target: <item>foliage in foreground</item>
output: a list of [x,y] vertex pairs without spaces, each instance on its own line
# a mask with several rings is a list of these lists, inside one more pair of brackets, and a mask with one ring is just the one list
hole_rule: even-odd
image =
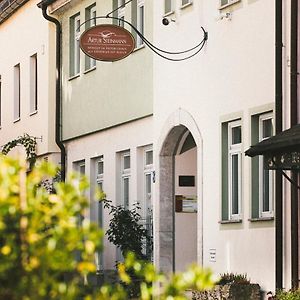
[[41,182],[47,178],[55,176],[57,169],[51,165],[46,163],[39,164],[27,175],[26,170],[26,164],[0,155],[0,299],[11,300],[44,300],[48,299],[67,300],[79,299],[94,300],[117,300],[128,299],[125,289],[121,283],[130,284],[132,280],[130,273],[140,280],[140,299],[149,300],[155,295],[159,299],[185,299],[184,292],[187,289],[203,290],[213,286],[212,276],[210,272],[194,266],[182,274],[176,274],[169,278],[157,272],[152,264],[137,260],[133,254],[129,254],[124,264],[118,264],[120,283],[92,288],[88,284],[87,279],[91,275],[95,275],[94,253],[101,249],[101,232],[96,225],[91,224],[82,218],[88,206],[87,199],[83,196],[85,190],[88,186],[85,179],[79,179],[73,176],[64,183],[56,183],[55,188],[56,194],[50,194],[41,186]]

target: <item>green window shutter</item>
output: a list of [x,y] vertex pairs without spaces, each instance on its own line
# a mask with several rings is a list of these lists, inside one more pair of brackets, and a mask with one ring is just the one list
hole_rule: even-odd
[[223,123],[222,126],[222,195],[221,199],[222,203],[221,208],[222,206],[221,218],[222,216],[222,221],[228,220],[229,218],[228,194],[228,123]]
[[[257,156],[253,158],[252,157],[251,164],[251,213],[251,218],[259,218],[259,157]],[[251,117],[251,144],[253,145],[259,142],[259,117],[260,116],[256,115]]]

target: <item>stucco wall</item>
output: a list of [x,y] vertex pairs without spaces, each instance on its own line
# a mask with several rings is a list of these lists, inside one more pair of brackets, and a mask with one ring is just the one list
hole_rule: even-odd
[[[93,171],[93,159],[103,155],[104,162],[103,189],[107,196],[107,199],[112,201],[115,204],[120,204],[120,186],[121,178],[118,153],[129,150],[131,163],[130,172],[130,204],[141,201],[143,194],[143,181],[141,173],[143,172],[143,160],[141,150],[144,146],[152,144],[152,117],[148,117],[143,119],[120,126],[78,139],[68,142],[66,145],[68,156],[67,169],[70,173],[78,161],[85,161],[85,174],[90,180],[92,187],[95,185],[95,175]],[[112,244],[111,245],[105,237],[104,240],[104,269],[115,269],[116,250]],[[91,220],[97,221],[94,192],[93,187],[88,195],[90,199],[91,209],[88,215]],[[110,217],[107,210],[104,210],[103,219],[104,231],[108,230],[108,225]]]
[[[17,11],[8,19],[0,25],[0,35],[1,53],[0,57],[1,93],[1,113],[0,146],[12,140],[25,133],[35,137],[42,138],[37,140],[37,154],[42,155],[51,152],[57,152],[57,149],[54,138],[55,126],[55,54],[55,43],[54,26],[46,21],[42,16],[42,12],[37,6],[38,1],[29,1]],[[30,115],[30,93],[29,89],[30,77],[30,57],[36,53],[37,54],[38,92],[38,110],[36,114]],[[20,64],[21,97],[20,120],[14,123],[14,75],[14,65]]]
[[[203,37],[200,25],[208,31],[209,40],[203,50],[195,57],[184,62],[170,62],[155,56],[154,61],[154,141],[157,162],[163,139],[167,136],[163,130],[167,123],[170,127],[182,124],[180,111],[185,110],[197,124],[203,143],[199,149],[198,176],[199,180],[198,195],[203,202],[198,225],[198,260],[200,264],[203,258],[203,265],[212,268],[215,273],[228,272],[247,273],[253,282],[261,283],[263,289],[274,289],[275,268],[274,239],[275,230],[273,221],[259,222],[250,222],[251,194],[250,185],[251,179],[250,158],[242,157],[242,224],[220,224],[221,212],[221,122],[225,120],[229,121],[238,117],[242,118],[243,135],[242,135],[243,151],[251,145],[250,132],[251,109],[266,105],[270,107],[274,101],[274,1],[248,1],[244,0],[224,11],[232,11],[232,20],[220,19],[218,1],[194,1],[192,5],[183,9],[176,6],[175,13],[171,17],[177,20],[166,26],[162,26],[163,6],[162,0],[154,3],[154,31],[155,43],[166,49],[174,51],[189,48],[198,43]],[[210,249],[215,249],[216,261],[211,260]],[[157,230],[155,239],[159,242]],[[159,252],[155,262],[159,262]],[[158,210],[158,198],[155,205]],[[161,196],[158,189],[156,196]],[[159,228],[158,221],[155,228]]]
[[[70,81],[69,66],[69,30],[70,17],[80,12],[81,24],[85,19],[85,8],[96,2],[96,8],[97,16],[103,16],[112,11],[112,1],[73,1],[66,6],[62,8],[63,14],[59,15],[59,11],[56,12],[62,23],[62,30],[63,34],[62,45],[63,69],[63,139],[65,140],[91,132],[93,132],[119,124],[153,114],[153,75],[152,52],[146,48],[142,48],[135,51],[128,57],[124,60],[113,62],[97,62],[96,69],[87,73],[84,72],[85,68],[84,64],[85,56],[81,50],[81,68],[80,75]],[[145,34],[147,38],[152,39],[152,1],[146,2],[145,9]],[[130,5],[127,5],[125,17],[130,21]],[[111,23],[111,20],[98,20],[96,24]]]

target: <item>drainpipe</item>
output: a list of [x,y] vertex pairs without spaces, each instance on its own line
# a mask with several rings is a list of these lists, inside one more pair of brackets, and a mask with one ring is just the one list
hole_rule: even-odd
[[56,28],[56,98],[55,121],[55,140],[57,145],[60,149],[61,153],[61,180],[65,182],[65,175],[66,153],[65,147],[62,142],[61,137],[61,55],[60,51],[61,47],[61,26],[60,22],[56,19],[48,15],[47,12],[48,5],[55,1],[48,0],[50,1],[43,1],[38,5],[42,10],[43,17],[47,20],[55,24]]
[[[297,71],[298,63],[298,20],[298,0],[292,0],[291,3],[291,26],[290,39],[291,43],[290,56],[291,61],[290,72],[290,123],[291,127],[297,124],[297,113],[298,109],[297,104],[297,85],[298,69]],[[298,240],[298,191],[297,186],[291,184],[291,275],[292,281],[291,283],[292,289],[297,289],[299,284],[299,258],[298,247],[299,249]],[[291,171],[291,178],[294,182],[298,182],[298,175],[297,171]]]
[[[276,134],[282,132],[282,64],[282,46],[283,48],[282,39],[282,0],[276,0],[275,5],[275,96],[275,120]],[[275,230],[275,275],[276,289],[283,289],[283,215],[282,192],[282,176],[281,172],[277,169],[275,177],[275,211],[276,215],[275,222],[276,225]]]

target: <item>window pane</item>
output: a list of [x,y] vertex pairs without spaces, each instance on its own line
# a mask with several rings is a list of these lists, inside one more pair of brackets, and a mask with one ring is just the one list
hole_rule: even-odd
[[270,210],[269,202],[270,196],[269,184],[270,178],[270,171],[268,170],[264,170],[263,173],[263,212],[266,212]]
[[98,164],[98,175],[103,174],[103,169],[104,165],[103,161],[99,161]]
[[190,3],[190,0],[182,0],[182,6],[186,4]]
[[239,170],[238,163],[238,155],[236,154],[234,155],[232,155],[232,214],[238,214],[239,212],[238,202],[239,194],[239,179],[238,174],[239,176],[238,168]]
[[221,6],[228,4],[228,0],[221,0]]
[[130,157],[131,156],[128,155],[124,156],[124,163],[123,168],[126,169],[130,169]]
[[266,119],[268,120],[263,120],[263,137],[262,137],[263,139],[272,136],[272,120],[270,119]]
[[123,178],[123,203],[125,208],[128,208],[129,206],[129,178],[127,177],[128,178]]
[[238,127],[233,127],[232,130],[232,144],[237,144],[241,143],[241,126],[236,126]]
[[151,174],[146,174],[146,192],[147,200],[150,199],[151,199],[151,188],[152,190],[151,183]]
[[86,174],[85,173],[85,165],[80,165],[79,168],[79,173],[82,175]]
[[165,0],[165,13],[168,13],[172,11],[172,7],[171,2],[173,0]]
[[153,151],[146,151],[146,165],[152,165],[153,163]]
[[75,39],[76,40],[75,43],[75,74],[78,74],[80,70],[80,49],[79,44],[80,30],[79,25],[80,27],[80,19],[77,19],[75,24],[75,28],[76,32]]

